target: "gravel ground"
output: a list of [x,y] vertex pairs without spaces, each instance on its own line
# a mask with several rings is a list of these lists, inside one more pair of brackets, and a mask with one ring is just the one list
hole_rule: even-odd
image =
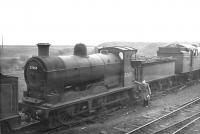
[[67,130],[56,132],[56,134],[99,134],[100,132],[108,134],[111,134],[120,133],[119,130],[115,129],[117,127],[122,128],[123,124],[127,126],[131,121],[131,124],[136,123],[136,127],[139,125],[146,123],[168,112],[169,112],[183,104],[199,96],[200,96],[200,83],[199,85],[195,85],[191,87],[185,88],[175,91],[173,91],[166,95],[153,98],[150,103],[149,107],[147,108],[142,107],[142,104],[137,104],[136,106],[130,107],[125,107],[113,113],[110,116],[106,115],[101,117],[104,118],[100,120],[93,124],[90,124],[82,125],[79,127],[74,128]]
[[200,134],[200,120],[197,121],[193,124],[195,125],[193,125],[188,129],[186,131],[182,131],[186,134]]

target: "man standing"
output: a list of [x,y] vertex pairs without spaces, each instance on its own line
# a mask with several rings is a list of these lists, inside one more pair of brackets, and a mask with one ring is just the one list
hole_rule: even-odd
[[149,84],[145,82],[147,81],[143,80],[142,83],[143,84],[139,87],[141,87],[141,91],[143,100],[143,105],[144,107],[148,107],[149,102],[151,93],[151,90]]
[[139,84],[139,88],[141,97],[143,100],[143,105],[144,107],[148,107],[149,102],[151,93],[151,90],[149,84],[145,82],[147,81],[143,80],[142,83],[138,82],[134,82],[138,84]]

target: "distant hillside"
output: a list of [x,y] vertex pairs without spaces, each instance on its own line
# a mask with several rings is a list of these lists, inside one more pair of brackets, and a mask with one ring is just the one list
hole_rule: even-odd
[[159,47],[163,47],[169,44],[167,43],[150,43],[144,47],[140,50],[139,49],[138,54],[148,56],[156,56],[157,54],[157,50],[158,52]]
[[110,46],[127,46],[132,47],[138,49],[138,54],[141,55],[149,56],[153,56],[157,54],[158,47],[166,46],[169,43],[157,42],[106,42],[99,45],[99,46],[103,47]]
[[99,45],[99,46],[103,47],[110,46],[127,46],[135,48],[139,50],[143,48],[149,44],[150,43],[144,42],[106,42]]

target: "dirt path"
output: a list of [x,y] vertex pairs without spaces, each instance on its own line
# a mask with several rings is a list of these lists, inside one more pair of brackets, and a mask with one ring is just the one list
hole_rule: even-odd
[[176,92],[171,93],[165,96],[161,96],[151,101],[149,107],[147,108],[142,107],[142,104],[129,108],[124,108],[116,112],[109,117],[109,116],[104,120],[100,123],[90,124],[92,125],[86,125],[68,130],[67,130],[55,133],[58,134],[98,134],[101,132],[105,132],[103,133],[110,134],[119,133],[119,131],[113,128],[120,125],[120,128],[122,124],[128,124],[128,122],[137,122],[137,125],[141,123],[142,124],[160,116],[165,113],[171,111],[177,107],[187,102],[196,97],[200,96],[200,85],[195,85],[193,86],[188,88],[182,89]]

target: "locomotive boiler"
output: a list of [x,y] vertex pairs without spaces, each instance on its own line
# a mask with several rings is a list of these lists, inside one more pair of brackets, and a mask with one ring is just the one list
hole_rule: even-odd
[[[82,44],[78,44],[74,49],[74,55],[64,56],[52,57],[48,55],[48,50],[49,44],[38,44],[39,51],[39,55],[28,60],[25,66],[24,74],[28,89],[27,95],[36,98],[41,99],[45,99],[48,94],[60,93],[65,91],[74,90],[86,90],[87,86],[92,83],[103,81],[106,86],[110,87],[119,84],[119,77],[121,70],[121,63],[120,59],[111,53],[105,54],[98,53],[100,54],[87,55],[86,46]],[[110,80],[104,81],[105,77]]]

